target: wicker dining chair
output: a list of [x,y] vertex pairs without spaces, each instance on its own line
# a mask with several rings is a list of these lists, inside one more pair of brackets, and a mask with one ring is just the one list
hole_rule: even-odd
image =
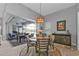
[[49,38],[42,37],[38,37],[40,38],[37,38],[36,48],[36,52],[37,50],[40,56],[41,52],[46,52],[46,55],[48,55],[49,45]]
[[36,45],[36,42],[29,39],[31,38],[27,37],[27,53],[29,51],[29,47],[32,47]]

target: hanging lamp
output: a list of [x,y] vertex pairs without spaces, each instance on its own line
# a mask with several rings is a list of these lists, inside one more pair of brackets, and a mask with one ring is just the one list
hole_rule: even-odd
[[42,4],[40,2],[40,16],[37,17],[36,22],[38,24],[43,24],[44,22],[44,18],[41,14],[41,8]]

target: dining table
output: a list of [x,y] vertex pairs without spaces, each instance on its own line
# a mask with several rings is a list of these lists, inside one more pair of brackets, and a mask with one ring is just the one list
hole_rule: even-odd
[[53,35],[49,36],[43,36],[45,37],[41,36],[36,37],[37,39],[36,44],[38,40],[48,39],[47,40],[49,41],[49,45],[52,46],[53,46],[54,49],[54,36]]
[[24,40],[25,36],[24,34],[18,34],[18,38],[17,39],[20,44],[22,41],[23,38]]

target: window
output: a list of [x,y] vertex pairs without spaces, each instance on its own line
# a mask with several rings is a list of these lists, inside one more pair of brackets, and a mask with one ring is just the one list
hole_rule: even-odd
[[24,28],[23,32],[34,33],[36,33],[36,24],[32,23],[33,24],[29,24],[22,27]]

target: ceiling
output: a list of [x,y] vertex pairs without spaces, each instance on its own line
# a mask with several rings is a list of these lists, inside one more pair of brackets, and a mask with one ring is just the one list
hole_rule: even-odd
[[[14,17],[14,22],[16,22],[18,24],[24,24],[22,25],[27,24],[29,24],[34,23],[34,22],[26,20],[27,19],[23,19],[19,17],[14,16],[16,17]],[[18,20],[19,20],[19,21],[18,22]]]
[[[48,15],[55,12],[59,11],[63,9],[68,8],[75,5],[75,3],[42,3],[41,6],[41,15],[44,16]],[[23,3],[23,5],[27,7],[33,11],[40,14],[40,3]]]

